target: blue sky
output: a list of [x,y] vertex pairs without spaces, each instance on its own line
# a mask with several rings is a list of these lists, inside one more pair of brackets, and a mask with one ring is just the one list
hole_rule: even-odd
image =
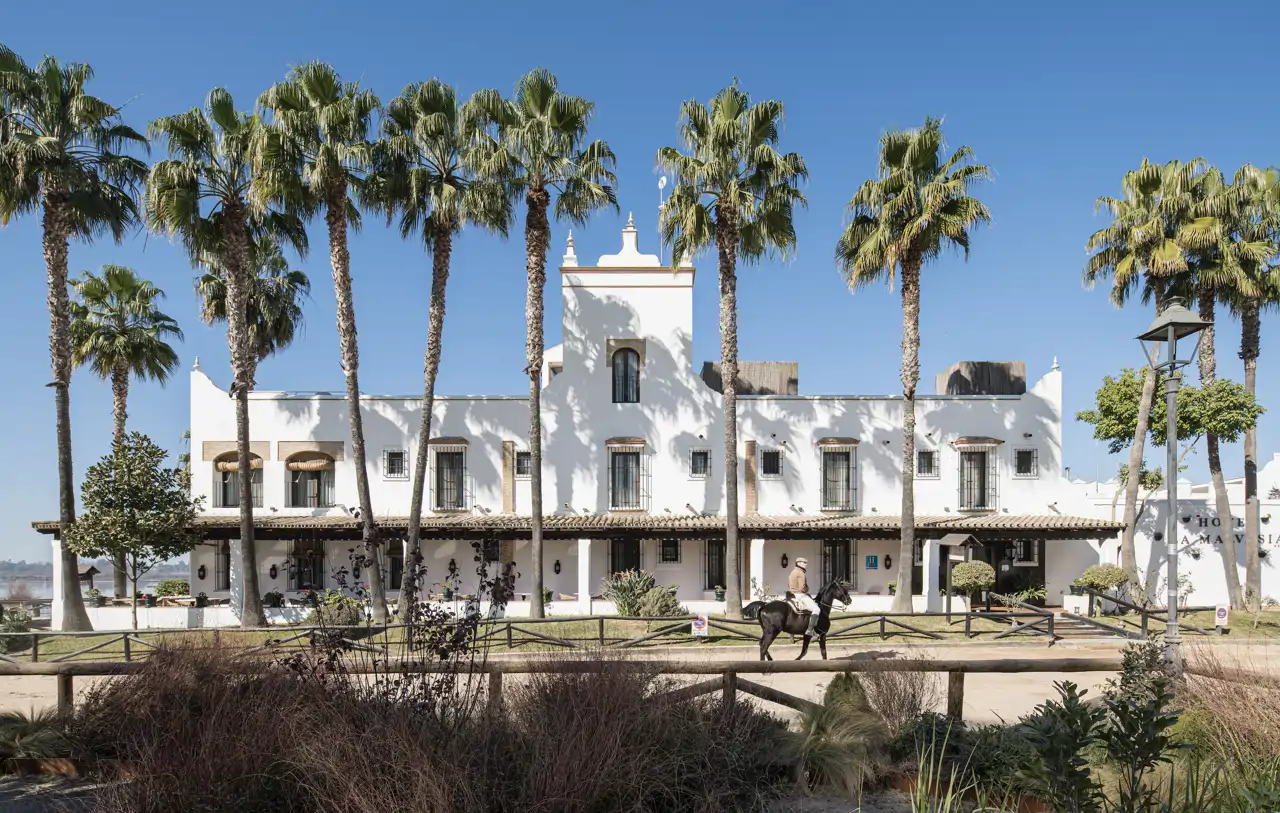
[[[126,107],[127,121],[142,130],[152,118],[201,104],[212,86],[226,86],[243,109],[293,64],[320,58],[389,99],[409,82],[438,76],[466,95],[483,86],[509,92],[519,75],[540,64],[552,69],[564,90],[596,101],[592,135],[607,140],[617,154],[621,213],[601,214],[575,235],[580,258],[615,252],[628,209],[634,211],[643,250],[655,250],[657,193],[654,153],[675,140],[678,105],[687,98],[706,99],[736,76],[749,93],[786,102],[783,148],[800,152],[810,166],[809,207],[796,218],[800,250],[792,260],[742,268],[739,290],[741,358],[800,361],[802,393],[899,393],[900,303],[884,288],[849,294],[831,260],[845,204],[858,184],[875,173],[877,137],[887,129],[918,125],[926,115],[943,115],[950,145],[969,144],[997,178],[978,192],[993,211],[994,224],[976,235],[970,260],[950,256],[925,269],[922,314],[922,392],[935,374],[960,359],[1025,359],[1032,380],[1061,360],[1069,414],[1088,406],[1100,378],[1143,359],[1133,337],[1153,316],[1139,306],[1120,312],[1080,282],[1086,238],[1105,222],[1092,211],[1095,197],[1118,193],[1120,176],[1146,156],[1158,162],[1202,156],[1229,173],[1243,163],[1280,164],[1280,111],[1266,90],[1277,11],[1270,4],[1094,3],[867,4],[687,3],[409,3],[263,2],[102,4],[68,0],[56,7],[22,3],[6,10],[1,41],[34,63],[44,52],[95,67],[94,93]],[[6,368],[3,408],[8,465],[0,469],[0,558],[48,559],[49,549],[27,523],[56,516],[55,441],[47,343],[46,291],[38,220],[29,216],[0,230],[0,340]],[[474,231],[456,242],[439,391],[456,393],[522,392],[524,285],[522,226],[508,242]],[[423,252],[371,217],[351,246],[365,391],[419,392],[430,266]],[[72,273],[110,263],[128,264],[168,292],[165,308],[186,330],[181,373],[167,386],[135,384],[130,403],[130,424],[177,452],[187,423],[187,371],[194,357],[224,387],[229,377],[224,335],[199,323],[189,263],[164,237],[139,233],[124,242],[71,246]],[[310,229],[315,250],[301,265],[314,281],[304,340],[258,372],[263,388],[341,390],[333,300],[322,222]],[[108,449],[111,426],[111,392],[84,370],[72,386],[74,459],[79,474]],[[695,297],[695,358],[719,357],[714,263],[704,256]],[[1065,460],[1077,475],[1109,474],[1119,462],[1092,440],[1089,427],[1067,421]],[[1270,338],[1276,319],[1265,316],[1259,395],[1264,404],[1280,402]],[[1220,374],[1240,379],[1238,323],[1221,321]],[[547,304],[547,344],[559,341],[560,298],[552,285]],[[1259,433],[1263,460],[1277,447],[1276,421],[1267,415]],[[565,228],[557,225],[549,258],[554,266],[563,250]],[[1238,446],[1223,454],[1230,474],[1240,470]],[[1204,476],[1203,455],[1192,458],[1191,477]]]

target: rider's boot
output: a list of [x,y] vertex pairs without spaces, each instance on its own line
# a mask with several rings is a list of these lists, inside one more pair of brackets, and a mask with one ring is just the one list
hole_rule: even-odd
[[816,634],[816,629],[819,618],[818,613],[808,613],[808,627],[805,633],[805,637],[814,637]]

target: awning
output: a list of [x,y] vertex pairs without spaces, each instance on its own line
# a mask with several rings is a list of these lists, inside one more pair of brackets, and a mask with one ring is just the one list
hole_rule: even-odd
[[[216,462],[215,467],[218,472],[234,472],[239,470],[239,465],[238,460],[233,459],[231,460],[220,460]],[[263,461],[261,457],[251,455],[250,468],[255,470],[263,468]]]
[[289,460],[286,464],[287,471],[317,471],[328,470],[334,468],[334,461],[328,457],[312,457],[314,458]]

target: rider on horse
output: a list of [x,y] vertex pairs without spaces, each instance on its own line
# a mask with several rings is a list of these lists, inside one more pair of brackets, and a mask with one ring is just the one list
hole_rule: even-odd
[[807,558],[796,558],[795,567],[789,576],[788,587],[793,599],[793,607],[803,615],[807,616],[808,627],[805,636],[813,636],[818,622],[820,609],[817,603],[809,594],[809,589],[807,581]]

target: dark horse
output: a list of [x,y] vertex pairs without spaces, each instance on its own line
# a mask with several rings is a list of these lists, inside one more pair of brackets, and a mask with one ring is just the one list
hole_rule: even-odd
[[[789,601],[775,600],[765,604],[756,611],[762,631],[760,646],[760,660],[773,660],[767,651],[780,632],[803,637],[802,649],[796,660],[802,659],[807,652],[811,637],[807,635],[808,621],[806,616],[795,611]],[[848,605],[850,599],[847,589],[837,580],[833,580],[819,591],[814,599],[819,606],[819,617],[815,630],[817,634],[822,658],[827,659],[825,637],[831,627],[830,614],[834,600]]]

